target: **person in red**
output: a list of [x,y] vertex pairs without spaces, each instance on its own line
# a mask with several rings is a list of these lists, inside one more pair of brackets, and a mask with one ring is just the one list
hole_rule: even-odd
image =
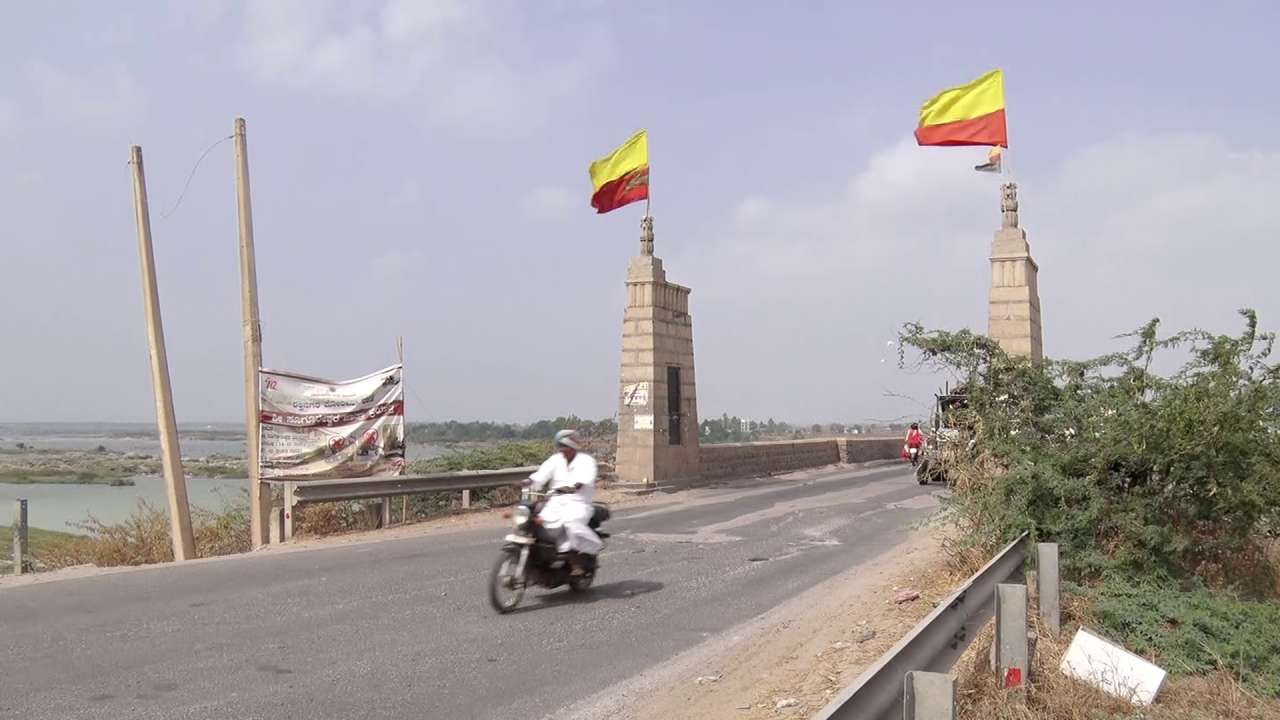
[[[909,458],[915,461],[922,452],[925,441],[924,435],[919,428],[918,423],[912,423],[906,437],[904,452],[904,458]],[[910,457],[910,448],[915,448],[917,451],[915,459]]]

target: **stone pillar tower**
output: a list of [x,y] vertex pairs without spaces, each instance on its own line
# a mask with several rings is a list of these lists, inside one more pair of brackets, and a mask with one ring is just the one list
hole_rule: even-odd
[[661,259],[653,255],[653,219],[647,215],[642,221],[640,255],[631,259],[626,282],[627,296],[623,330],[616,472],[623,484],[676,485],[695,481],[700,475],[699,444],[691,318],[688,311],[689,288],[667,282]]
[[1002,184],[1002,227],[995,235],[991,256],[992,280],[989,301],[989,317],[988,336],[999,344],[1008,354],[1028,357],[1034,362],[1042,361],[1043,351],[1040,301],[1038,293],[1038,266],[1031,256],[1025,230],[1019,228],[1016,183]]

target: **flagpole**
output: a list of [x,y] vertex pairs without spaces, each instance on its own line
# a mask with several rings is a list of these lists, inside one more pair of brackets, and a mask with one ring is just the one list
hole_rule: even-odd
[[[1002,173],[1004,173],[1008,182],[1014,182],[1014,178],[1011,164],[1007,162],[1008,158],[1004,157],[1002,164]],[[1008,116],[1008,112],[1007,91],[1005,94],[1004,101],[1006,120],[1006,145],[1011,146],[1012,144],[1009,140],[1009,134],[1008,127],[1009,123]],[[1002,80],[1002,91],[1007,86]],[[1011,147],[1005,147],[1006,156]],[[1003,76],[1003,67],[1001,71]]]
[[[651,215],[650,213],[651,191],[651,165],[650,168],[646,169],[646,196],[645,217],[650,219]],[[646,165],[648,161],[647,150],[647,129],[644,129],[646,140],[645,139],[646,149]]]

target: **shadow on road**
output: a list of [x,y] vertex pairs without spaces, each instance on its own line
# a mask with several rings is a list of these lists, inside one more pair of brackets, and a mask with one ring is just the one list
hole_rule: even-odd
[[574,593],[566,588],[533,598],[536,604],[522,606],[511,612],[515,614],[564,605],[587,604],[607,600],[621,600],[662,590],[666,586],[659,582],[640,580],[624,580],[595,586],[587,592],[582,594]]

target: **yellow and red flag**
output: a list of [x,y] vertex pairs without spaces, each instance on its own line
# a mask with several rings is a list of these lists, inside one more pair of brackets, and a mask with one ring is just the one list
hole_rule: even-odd
[[921,109],[919,125],[915,133],[918,144],[924,146],[988,145],[1008,148],[1003,79],[1002,71],[997,69],[982,76],[969,84],[945,90],[924,103]]
[[590,164],[589,171],[593,185],[591,205],[599,213],[605,213],[626,205],[649,197],[649,170],[647,148],[647,131],[640,130],[609,155]]

